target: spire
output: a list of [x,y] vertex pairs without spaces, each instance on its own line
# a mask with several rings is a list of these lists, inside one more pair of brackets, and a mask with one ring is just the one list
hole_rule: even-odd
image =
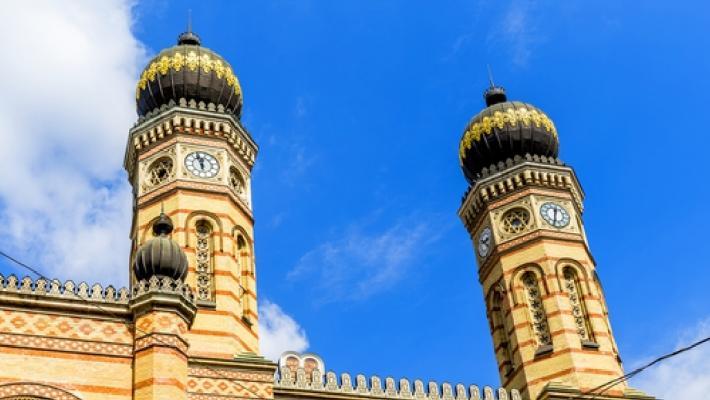
[[489,81],[489,85],[491,88],[496,86],[495,85],[493,79],[492,71],[490,65],[491,64],[487,64],[488,76]]
[[496,86],[493,79],[493,75],[489,63],[487,66],[488,72],[489,88],[485,90],[484,95],[485,100],[488,107],[489,107],[495,104],[506,102],[507,98],[506,93],[504,88],[500,86]]
[[201,42],[199,36],[192,31],[192,13],[191,9],[188,11],[187,30],[178,36],[178,45],[193,45],[200,46]]

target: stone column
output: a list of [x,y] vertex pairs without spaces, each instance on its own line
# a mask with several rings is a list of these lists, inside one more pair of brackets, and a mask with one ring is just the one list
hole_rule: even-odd
[[188,372],[187,343],[185,336],[194,318],[196,311],[195,298],[187,285],[169,278],[158,278],[154,276],[148,281],[141,281],[136,285],[130,305],[134,318],[135,327],[133,391],[135,400],[187,400],[186,384]]

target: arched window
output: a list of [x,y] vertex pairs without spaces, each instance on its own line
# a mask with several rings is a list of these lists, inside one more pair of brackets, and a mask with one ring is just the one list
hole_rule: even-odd
[[567,294],[570,302],[572,313],[578,333],[583,345],[594,342],[593,333],[586,308],[584,302],[577,272],[574,268],[568,266],[563,269],[563,289]]
[[246,185],[241,173],[235,167],[231,167],[229,171],[229,184],[232,189],[238,196],[243,197],[246,192]]
[[240,268],[240,289],[243,316],[245,320],[249,320],[248,314],[252,309],[249,294],[250,296],[250,279],[253,275],[252,261],[251,258],[250,245],[242,234],[237,234],[237,239],[236,237],[238,257]]
[[214,270],[213,243],[212,236],[213,230],[211,224],[205,220],[200,220],[195,224],[196,240],[196,270],[197,296],[198,300],[207,301],[214,301]]
[[173,161],[170,157],[166,157],[162,157],[156,160],[150,165],[148,169],[147,184],[151,187],[160,185],[174,178],[174,168]]
[[[495,291],[492,298],[491,307],[491,319],[492,329],[494,333],[494,346],[501,347],[503,353],[501,357],[502,359],[501,365],[504,369],[504,374],[507,375],[513,371],[513,357],[508,333],[507,326],[502,308],[503,298],[501,292]],[[499,351],[496,347],[496,353]]]
[[552,350],[552,340],[546,314],[541,296],[539,283],[537,277],[531,270],[524,273],[521,279],[525,290],[527,303],[532,325],[538,348],[536,352],[540,353]]

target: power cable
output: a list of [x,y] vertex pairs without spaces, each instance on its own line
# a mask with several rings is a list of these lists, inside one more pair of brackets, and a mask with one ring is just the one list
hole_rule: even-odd
[[[707,342],[710,342],[710,337],[706,337],[687,346],[661,356],[646,364],[622,376],[609,381],[573,398],[576,399],[587,399],[591,400],[601,395],[612,387],[620,383],[627,381],[650,367],[661,362],[691,350]],[[590,395],[593,397],[586,397]],[[594,392],[601,391],[598,393]]]

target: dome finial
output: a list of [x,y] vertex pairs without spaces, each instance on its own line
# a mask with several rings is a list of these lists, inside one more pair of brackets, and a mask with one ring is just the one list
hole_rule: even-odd
[[507,101],[507,98],[504,87],[494,85],[493,77],[490,65],[487,65],[488,72],[489,88],[484,92],[484,96],[487,106],[489,107],[495,104],[502,103]]
[[165,213],[161,204],[161,211],[160,215],[153,224],[153,231],[156,236],[147,241],[141,246],[137,250],[133,264],[134,277],[138,280],[147,280],[154,276],[161,277],[168,277],[175,280],[184,281],[188,271],[188,262],[185,254],[178,243],[174,242],[168,235],[173,231],[173,225],[170,219]]
[[192,31],[192,11],[190,8],[188,11],[188,15],[187,30],[178,36],[178,45],[193,45],[200,46],[201,42],[199,36]]
[[173,225],[171,220],[164,212],[164,207],[161,203],[161,212],[158,218],[153,225],[153,232],[155,236],[167,236],[171,233],[173,229]]

